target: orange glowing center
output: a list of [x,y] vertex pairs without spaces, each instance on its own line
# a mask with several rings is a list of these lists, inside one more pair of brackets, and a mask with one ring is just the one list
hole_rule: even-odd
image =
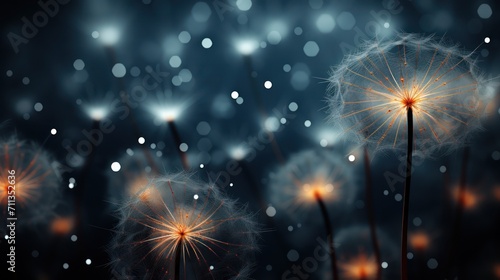
[[73,218],[71,217],[61,217],[53,220],[51,226],[51,230],[54,234],[59,235],[65,235],[69,233],[73,228]]
[[344,278],[347,279],[367,279],[374,276],[377,270],[377,266],[373,259],[369,258],[368,259],[365,255],[361,255],[354,259],[349,262],[340,264],[340,268],[342,269]]
[[476,198],[473,194],[469,193],[465,193],[461,198],[461,203],[467,208],[472,208],[476,203]]
[[496,199],[499,200],[500,200],[500,186],[499,186],[495,188],[493,192]]
[[187,234],[186,229],[183,227],[181,227],[178,232],[178,234],[180,238],[180,239],[184,239]]
[[428,246],[430,242],[428,236],[424,233],[414,233],[410,238],[410,242],[413,248],[414,248],[417,250],[425,250]]
[[500,279],[500,264],[496,264],[498,265],[495,265],[494,269],[495,275],[497,278],[498,279]]
[[319,180],[311,184],[304,184],[302,187],[304,198],[304,200],[311,201],[316,200],[320,198],[323,199],[328,199],[333,198],[333,192],[334,188],[332,184],[326,183],[321,180]]
[[403,105],[407,108],[412,108],[416,102],[416,100],[414,98],[410,97],[404,97],[402,101]]
[[477,194],[469,190],[465,190],[461,193],[460,190],[456,189],[454,194],[455,198],[460,205],[466,209],[471,209],[478,205],[480,199]]
[[413,110],[422,99],[422,94],[414,85],[413,90],[409,91],[405,89],[403,94],[401,94],[400,101],[402,103],[403,107],[407,109],[412,108]]
[[320,198],[321,196],[320,190],[316,189],[314,189],[313,192],[313,196],[316,198]]

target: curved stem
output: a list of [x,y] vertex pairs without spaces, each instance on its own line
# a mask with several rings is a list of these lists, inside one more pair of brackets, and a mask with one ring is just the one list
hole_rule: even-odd
[[180,280],[181,261],[181,255],[182,239],[178,242],[176,250],[175,262],[175,265],[174,280]]
[[372,180],[369,159],[367,148],[365,146],[364,152],[364,156],[365,178],[366,182],[365,191],[365,199],[367,207],[366,206],[367,213],[370,229],[371,240],[376,261],[377,265],[377,270],[376,279],[379,280],[381,279],[381,254],[376,231],[376,226],[374,210],[373,203],[372,184]]
[[333,242],[333,231],[328,212],[326,207],[321,197],[317,196],[316,197],[317,201],[320,207],[324,221],[326,230],[330,256],[332,271],[332,278],[333,280],[337,280],[339,279],[338,274],[338,269],[336,263],[336,255]]
[[411,107],[407,109],[408,135],[407,157],[406,172],[406,178],[403,197],[404,197],[402,219],[401,242],[401,280],[408,280],[407,255],[407,244],[408,224],[410,193],[412,166],[413,140],[413,116]]

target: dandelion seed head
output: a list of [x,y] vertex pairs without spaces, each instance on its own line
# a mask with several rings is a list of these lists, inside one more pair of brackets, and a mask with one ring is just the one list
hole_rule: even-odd
[[348,165],[343,156],[334,152],[325,153],[321,151],[313,150],[307,150],[291,156],[288,162],[274,173],[270,175],[269,192],[271,200],[276,207],[292,215],[301,208],[317,207],[317,199],[320,198],[327,203],[344,202],[349,203],[353,201],[355,195],[356,189],[350,185],[354,179],[352,167]]
[[430,240],[429,235],[422,231],[420,231],[410,234],[409,239],[410,244],[415,250],[422,251],[426,250],[429,246],[430,244]]
[[[354,225],[356,226],[347,227],[340,229],[335,235],[334,239],[336,243],[341,244],[337,250],[339,256],[345,255],[349,255],[361,248],[372,248],[371,237],[371,233],[369,226],[359,225]],[[384,247],[384,255],[389,256],[398,256],[398,251],[399,245],[396,240],[390,236],[384,231],[377,227],[377,236],[379,240],[379,244]]]
[[[9,186],[15,185],[16,212],[23,221],[20,225],[46,224],[54,214],[54,208],[57,204],[59,196],[58,188],[60,181],[60,177],[59,164],[47,153],[34,143],[28,143],[13,137],[8,140],[0,141],[0,166],[2,166],[0,173],[0,205],[2,209],[0,212],[5,222],[9,192]],[[8,172],[11,170],[15,172],[14,177],[8,177],[13,175]]]
[[[166,275],[172,275],[178,267],[175,267],[177,251],[180,255],[180,274],[183,279],[243,279],[237,275],[246,274],[247,263],[251,262],[256,249],[257,227],[251,216],[245,213],[245,209],[238,206],[235,201],[229,199],[212,184],[208,184],[192,179],[190,174],[177,173],[156,178],[150,181],[143,191],[122,204],[120,210],[120,221],[109,249],[113,261],[113,271],[126,278],[147,275],[146,279],[159,279]],[[148,191],[155,194],[146,199],[140,198],[141,194]],[[125,259],[119,258],[124,255],[129,256]],[[196,194],[199,199],[192,199]]]
[[68,234],[73,230],[74,226],[74,218],[70,216],[66,216],[68,217],[57,217],[53,219],[50,226],[51,232],[55,235],[64,236]]
[[479,127],[479,120],[484,110],[484,98],[481,94],[482,80],[478,73],[476,65],[470,54],[464,54],[455,46],[449,46],[442,40],[438,42],[431,38],[412,34],[400,35],[394,39],[364,44],[359,52],[346,57],[342,63],[331,73],[329,89],[331,93],[329,101],[331,121],[342,130],[347,138],[368,146],[375,151],[379,150],[405,148],[407,140],[407,112],[411,109],[413,117],[415,150],[428,153],[443,148],[451,149],[464,144],[471,132]]
[[339,263],[339,268],[342,272],[343,278],[341,279],[350,279],[354,280],[361,279],[375,279],[376,274],[378,266],[376,262],[374,257],[368,257],[366,254],[362,253],[357,256],[346,261]]
[[[162,170],[168,170],[173,168],[172,164],[167,161],[163,161],[157,157],[147,153],[147,152],[142,149],[134,149],[120,157],[117,162],[120,162],[120,172],[115,172],[109,168],[107,174],[109,183],[108,194],[108,200],[112,206],[116,206],[140,193],[140,197],[146,201],[151,195],[151,190],[145,190],[146,187],[153,178],[159,174],[156,173]],[[152,170],[149,172],[146,170]],[[155,170],[157,168],[160,170]]]
[[455,187],[452,194],[453,199],[465,209],[468,210],[475,209],[481,201],[482,197],[475,192],[474,190],[466,189],[462,192],[460,191],[459,187]]

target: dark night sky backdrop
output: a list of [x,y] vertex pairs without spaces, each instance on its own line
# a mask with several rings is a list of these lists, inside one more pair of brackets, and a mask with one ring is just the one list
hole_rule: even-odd
[[[234,0],[224,0],[230,9],[219,16],[212,1],[150,1],[130,0],[82,1],[72,0],[61,8],[16,54],[8,40],[9,32],[20,34],[24,16],[31,20],[34,13],[41,9],[36,1],[5,1],[1,3],[1,67],[0,122],[6,121],[0,129],[2,140],[12,135],[41,144],[48,138],[43,147],[64,165],[69,165],[67,144],[74,148],[84,137],[81,131],[91,129],[92,121],[77,100],[87,103],[118,99],[120,90],[130,90],[140,84],[149,65],[170,75],[132,111],[149,150],[150,143],[163,144],[163,158],[171,170],[182,170],[175,144],[166,125],[156,125],[150,110],[162,92],[172,93],[166,102],[189,102],[176,122],[183,141],[189,145],[188,155],[191,166],[197,176],[206,180],[209,172],[223,171],[229,159],[228,150],[259,134],[263,127],[244,60],[234,45],[241,38],[252,38],[267,45],[256,49],[251,58],[260,97],[267,114],[285,110],[290,116],[275,137],[286,159],[298,152],[309,149],[349,151],[350,146],[342,141],[327,123],[326,82],[330,69],[343,61],[342,44],[354,45],[359,30],[371,38],[365,27],[377,22],[372,13],[388,15],[387,5],[395,5],[400,13],[390,15],[390,28],[380,28],[387,35],[397,32],[432,34],[458,44],[465,50],[473,50],[488,36],[492,42],[480,46],[475,54],[480,68],[489,81],[487,89],[495,96],[481,131],[472,138],[467,184],[482,198],[477,206],[465,212],[461,234],[460,260],[464,265],[461,279],[496,279],[492,267],[500,265],[500,198],[493,195],[494,188],[499,188],[500,115],[498,97],[499,73],[499,4],[494,1],[408,1],[404,0],[350,1],[253,1],[249,11],[241,11]],[[108,115],[116,129],[103,137],[103,142],[96,148],[86,185],[89,189],[85,198],[85,217],[87,225],[76,243],[68,240],[72,233],[55,242],[44,229],[18,232],[18,267],[31,267],[29,271],[19,272],[19,279],[75,279],[83,274],[88,279],[109,279],[109,258],[105,250],[117,221],[110,211],[107,195],[110,166],[130,149],[140,148],[129,118],[123,119],[116,113]],[[280,211],[271,219],[255,198],[253,187],[265,195],[269,174],[280,167],[269,144],[246,166],[246,172],[232,178],[235,187],[227,188],[228,195],[248,205],[263,228],[253,279],[277,279],[295,263],[286,258],[290,250],[297,250],[301,260],[312,255],[316,238],[324,235],[319,208],[312,207],[305,213],[294,213],[292,219]],[[431,247],[422,255],[425,279],[442,279],[451,234],[453,206],[446,189],[455,186],[458,181],[463,149],[458,149],[453,154],[427,159],[415,168],[410,219],[418,217],[423,221],[419,227],[410,225],[410,230],[423,229],[433,237]],[[384,279],[398,278],[401,203],[394,197],[403,190],[400,183],[392,193],[384,177],[386,171],[397,173],[399,154],[378,154],[372,161],[375,213],[381,236],[383,260],[390,265],[383,271]],[[362,153],[357,153],[354,163],[357,196],[352,204],[331,208],[332,221],[339,237],[350,231],[359,233],[367,225],[364,207]],[[68,178],[78,178],[82,168],[77,166],[64,173],[61,186],[62,202],[58,209],[62,215],[71,211],[76,189],[68,189]],[[115,62],[99,39],[94,39],[91,34],[108,26],[116,27],[120,38],[113,47]],[[341,257],[347,259],[357,254],[361,248],[370,254],[370,243],[346,239],[339,240]],[[316,21],[324,14],[330,14],[336,22],[333,31],[321,33]],[[172,81],[184,69],[189,69],[193,79],[178,86]],[[315,41],[320,51],[313,57],[305,55],[304,46],[308,41]],[[122,63],[128,71],[122,79],[112,75],[113,63]],[[477,8],[482,4],[488,4],[494,13],[488,19],[481,18]],[[209,135],[201,135],[197,129],[201,122],[208,122],[211,129]],[[309,279],[321,279],[329,267],[322,265]],[[189,31],[191,40],[182,44],[177,37],[183,31]],[[430,270],[425,264],[432,257],[439,262],[437,269]],[[78,58],[85,62],[84,70],[75,70],[73,65]],[[232,91],[237,91],[244,101],[241,105],[231,98]],[[182,61],[180,67],[172,67],[171,56],[179,56]],[[205,50],[201,43],[204,38],[210,38],[214,45]],[[85,258],[78,254],[78,242],[85,242]],[[416,258],[410,262],[411,270],[416,272],[419,262]],[[137,78],[130,74],[133,66],[142,70]],[[298,104],[298,110],[292,113],[288,108],[291,102]],[[35,103],[43,103],[43,111],[34,110]],[[348,22],[349,16],[343,12],[349,13],[355,18],[354,26]],[[2,239],[0,247],[5,258],[5,243]],[[273,83],[269,90],[264,87],[265,80]],[[322,139],[328,140],[328,148],[319,144]],[[50,255],[50,246],[56,246],[56,254]],[[84,264],[86,258],[93,259],[90,266]],[[57,128],[57,135],[49,135],[52,128]],[[272,204],[271,197],[265,197],[266,204]],[[284,65],[290,65],[292,70],[284,71]],[[446,166],[446,173],[440,172],[440,166]],[[32,258],[33,249],[41,255]],[[309,128],[303,124],[308,120],[312,123]],[[29,83],[23,83],[23,77],[29,77]],[[63,263],[69,263],[69,269],[63,269]],[[272,36],[278,31],[280,40]]]

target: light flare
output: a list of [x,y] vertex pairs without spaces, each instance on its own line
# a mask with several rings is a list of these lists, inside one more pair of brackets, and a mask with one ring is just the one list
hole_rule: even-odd
[[463,190],[461,193],[459,188],[455,188],[453,192],[453,197],[457,203],[461,205],[464,209],[469,210],[471,210],[477,207],[481,200],[481,196],[479,195],[474,191],[467,189]]
[[410,235],[409,238],[410,243],[413,248],[418,251],[422,251],[427,250],[430,244],[430,239],[428,235],[424,232],[417,232]]
[[339,267],[342,272],[343,279],[350,280],[363,280],[374,279],[376,275],[377,271],[377,265],[374,258],[368,257],[364,254],[360,254],[360,255],[352,259],[347,262],[340,263]]

